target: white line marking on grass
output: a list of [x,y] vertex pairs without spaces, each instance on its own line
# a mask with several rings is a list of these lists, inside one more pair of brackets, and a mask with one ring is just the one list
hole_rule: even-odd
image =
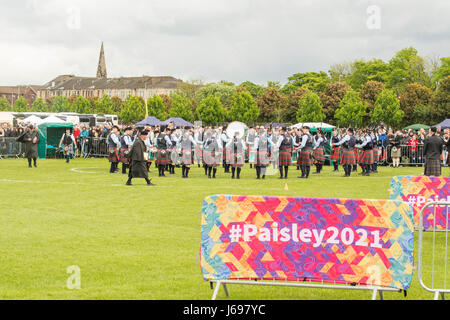
[[74,168],[70,169],[71,171],[79,173],[98,173],[96,172],[80,170],[81,169],[100,169],[103,167],[87,167],[83,168]]

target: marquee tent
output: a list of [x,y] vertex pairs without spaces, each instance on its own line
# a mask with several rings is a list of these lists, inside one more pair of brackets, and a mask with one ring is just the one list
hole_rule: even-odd
[[161,123],[164,125],[166,125],[170,123],[171,122],[177,127],[183,127],[187,126],[189,127],[193,127],[193,124],[181,118],[172,117]]
[[416,131],[421,129],[425,129],[426,130],[430,129],[430,126],[422,124],[415,124],[411,125],[405,128],[405,130],[416,130]]
[[34,115],[32,115],[28,117],[23,120],[24,123],[28,123],[32,124],[37,125],[41,124],[43,120],[41,118]]
[[58,148],[59,142],[62,136],[67,128],[73,129],[73,123],[54,123],[48,122],[38,125],[38,131],[40,135],[40,143],[38,146],[38,154],[40,159],[45,159],[49,155],[55,155]]
[[42,123],[65,123],[67,122],[55,116],[52,115],[48,117],[43,120],[42,119]]
[[440,123],[433,126],[434,127],[441,127],[441,129],[445,129],[450,128],[450,119],[447,119],[445,120]]
[[147,117],[143,120],[137,123],[136,122],[136,126],[142,127],[140,126],[156,126],[162,124],[162,122],[157,118],[153,116],[148,116],[150,117]]

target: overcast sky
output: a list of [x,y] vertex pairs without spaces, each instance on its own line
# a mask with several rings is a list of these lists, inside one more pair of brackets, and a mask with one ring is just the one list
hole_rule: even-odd
[[169,75],[186,80],[200,79],[206,82],[224,80],[240,83],[247,80],[262,84],[272,81],[286,82],[288,76],[298,72],[329,70],[330,65],[361,59],[379,58],[387,61],[400,49],[410,46],[417,48],[421,56],[450,56],[450,0],[245,0],[137,0],[127,1],[105,0],[75,0],[71,1],[53,0],[0,0],[0,85],[35,84],[41,85],[62,74],[73,74],[81,76],[96,76],[100,43],[104,41],[108,77],[152,75]]

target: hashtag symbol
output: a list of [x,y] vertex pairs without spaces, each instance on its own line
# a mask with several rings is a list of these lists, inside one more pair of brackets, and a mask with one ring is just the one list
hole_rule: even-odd
[[411,206],[414,206],[416,202],[416,197],[414,196],[409,196],[408,201]]
[[238,226],[240,225],[233,225],[231,229],[230,236],[231,242],[238,242],[242,232],[242,229]]

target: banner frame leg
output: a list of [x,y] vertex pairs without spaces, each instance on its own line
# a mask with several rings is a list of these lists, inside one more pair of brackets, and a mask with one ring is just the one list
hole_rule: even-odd
[[216,300],[217,295],[221,284],[222,283],[221,281],[217,281],[216,284],[215,288],[214,289],[213,295],[211,299],[212,300]]
[[228,289],[226,283],[223,283],[223,287],[225,292],[226,297],[229,297],[229,294]]

